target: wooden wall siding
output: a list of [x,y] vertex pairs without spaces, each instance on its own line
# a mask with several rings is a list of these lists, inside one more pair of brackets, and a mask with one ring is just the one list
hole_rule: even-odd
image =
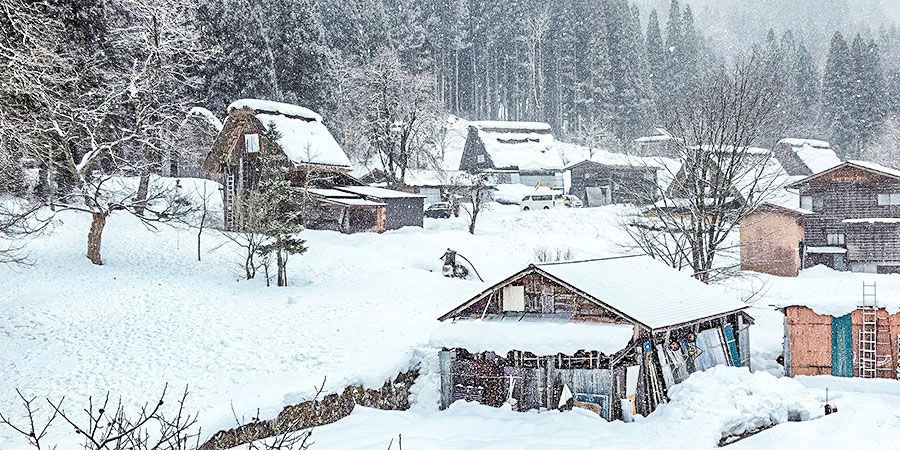
[[[831,316],[818,314],[808,307],[798,306],[785,307],[786,322],[790,335],[790,351],[788,372],[789,376],[832,374],[832,361]],[[898,378],[897,348],[897,340],[900,333],[900,313],[889,314],[886,310],[879,310],[878,315],[877,353],[880,357],[876,369],[876,375],[880,378]],[[861,310],[856,310],[851,313],[851,332],[853,357],[852,366],[853,376],[859,376],[859,332],[862,321]]]
[[803,229],[796,214],[771,210],[762,210],[748,216],[741,221],[739,230],[740,238],[740,260],[742,269],[780,276],[797,276],[801,265],[799,247],[804,238]]
[[[616,323],[627,324],[631,322],[600,306],[565,287],[536,273],[531,273],[508,285],[525,287],[525,314],[555,314],[570,313],[572,321],[603,323]],[[492,294],[464,309],[452,317],[475,319],[488,315],[505,314],[502,310],[502,286],[499,286]],[[510,311],[506,314],[521,314]]]
[[845,224],[844,231],[846,235],[846,247],[848,251],[848,260],[853,261],[900,261],[900,224]]
[[[875,232],[884,226],[864,224],[849,226],[841,222],[845,219],[867,218],[900,217],[900,205],[880,206],[877,202],[877,194],[882,193],[900,193],[900,181],[852,167],[847,167],[813,180],[800,187],[800,194],[804,196],[809,195],[821,197],[824,201],[823,211],[803,216],[803,222],[806,244],[810,246],[827,246],[826,233],[843,233],[847,234],[848,257],[849,261],[865,261],[871,258],[882,260],[900,261],[900,236],[895,232]],[[873,248],[878,245],[883,246],[884,250]]]
[[586,187],[593,187],[610,186],[612,203],[630,203],[640,205],[652,203],[658,199],[656,184],[656,170],[644,167],[616,166],[605,165],[590,161],[587,161],[571,167],[571,184],[570,193],[575,195],[587,205]]

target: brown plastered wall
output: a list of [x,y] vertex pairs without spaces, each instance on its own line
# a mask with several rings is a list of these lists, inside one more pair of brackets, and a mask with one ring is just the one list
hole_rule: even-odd
[[775,210],[762,210],[749,215],[740,222],[740,256],[742,269],[780,276],[797,276],[800,267],[799,244],[803,239],[803,228],[798,224],[797,217],[792,214]]
[[791,306],[785,308],[786,320],[790,327],[790,376],[803,375],[828,375],[832,374],[831,316],[817,314],[809,308],[801,306]]

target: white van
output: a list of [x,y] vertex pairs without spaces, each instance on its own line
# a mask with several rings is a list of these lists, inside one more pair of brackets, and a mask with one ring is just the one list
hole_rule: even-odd
[[542,209],[548,209],[560,207],[564,207],[564,195],[560,192],[544,192],[540,193],[535,193],[527,195],[521,200],[520,205],[522,211]]

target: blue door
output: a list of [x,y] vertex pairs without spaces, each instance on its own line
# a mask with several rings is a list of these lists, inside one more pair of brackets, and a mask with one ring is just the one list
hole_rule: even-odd
[[735,337],[733,331],[732,324],[726,324],[723,328],[728,351],[732,361],[732,365],[736,367],[741,367],[741,360],[736,343]]
[[851,314],[847,314],[839,317],[832,317],[832,373],[834,376],[847,377],[852,377],[852,346],[851,323]]

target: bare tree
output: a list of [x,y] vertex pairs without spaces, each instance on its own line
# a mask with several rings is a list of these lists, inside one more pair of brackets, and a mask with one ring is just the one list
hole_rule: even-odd
[[121,400],[115,405],[111,405],[108,392],[101,403],[96,404],[89,398],[87,408],[80,409],[87,415],[85,422],[81,423],[75,416],[67,413],[63,406],[64,398],[55,402],[46,398],[50,412],[48,419],[40,417],[35,398],[29,398],[17,390],[23,406],[26,425],[16,424],[11,418],[0,413],[0,424],[4,425],[25,438],[31,447],[38,449],[57,447],[48,445],[45,441],[48,430],[59,419],[72,427],[77,435],[84,439],[82,448],[86,450],[182,450],[197,449],[199,442],[199,429],[195,429],[198,416],[189,414],[185,409],[188,392],[186,387],[171,415],[167,415],[162,411],[167,390],[167,386],[156,402],[143,406],[135,417],[127,413]]
[[456,207],[455,205],[461,204],[469,219],[469,224],[468,229],[469,233],[474,234],[478,217],[480,213],[488,206],[489,194],[494,188],[487,181],[487,174],[483,173],[476,174],[465,174],[457,176],[451,184],[458,187],[455,191],[451,193],[451,203]]
[[377,160],[391,184],[402,183],[408,168],[419,166],[433,166],[436,156],[440,130],[445,116],[443,104],[436,97],[435,79],[432,75],[424,73],[413,73],[404,68],[397,53],[393,49],[383,50],[366,66],[352,71],[352,77],[347,90],[353,101],[343,103],[339,112],[339,122],[345,146],[357,157],[367,160]]
[[666,130],[672,136],[681,164],[679,171],[664,167],[662,176],[672,178],[666,191],[659,187],[647,198],[663,198],[643,212],[645,217],[635,217],[625,225],[637,248],[677,268],[690,267],[697,279],[707,282],[716,275],[715,259],[740,221],[763,204],[781,193],[786,182],[772,153],[751,146],[765,129],[771,129],[774,109],[778,107],[781,89],[780,73],[770,67],[774,62],[754,54],[738,59],[731,73],[711,79],[693,96],[661,110]]

